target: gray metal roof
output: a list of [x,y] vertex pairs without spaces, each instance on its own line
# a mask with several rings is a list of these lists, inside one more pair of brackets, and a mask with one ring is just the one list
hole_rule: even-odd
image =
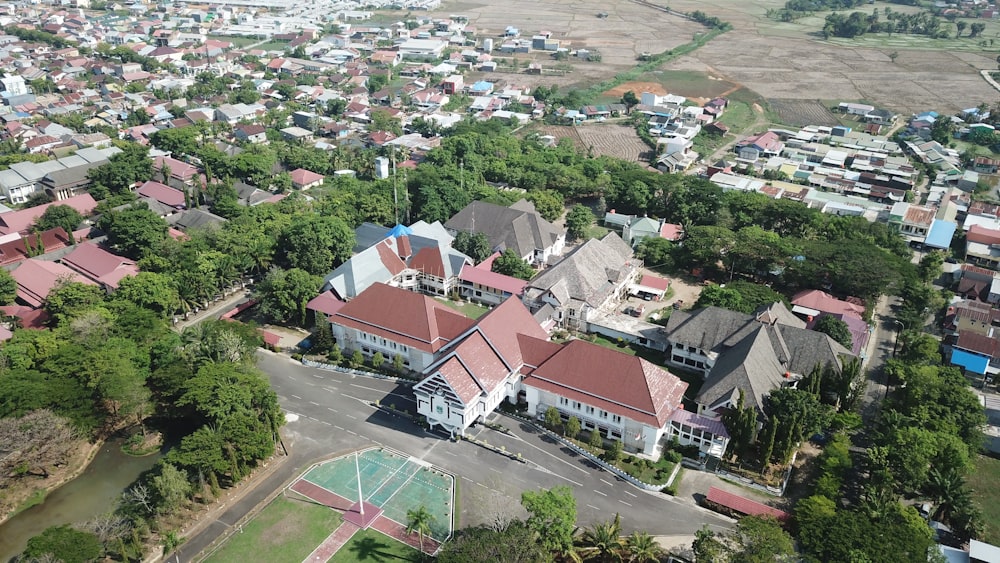
[[511,248],[521,257],[530,255],[537,249],[550,248],[563,235],[560,230],[537,214],[533,205],[525,200],[520,200],[509,208],[483,201],[473,201],[444,224],[446,228],[455,232],[479,232],[485,234],[492,249],[499,250]]

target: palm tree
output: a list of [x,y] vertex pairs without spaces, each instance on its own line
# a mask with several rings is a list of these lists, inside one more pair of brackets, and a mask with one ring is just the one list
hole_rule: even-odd
[[651,535],[644,531],[636,531],[625,540],[625,549],[629,556],[629,561],[637,563],[644,563],[658,561],[663,549],[659,546]]
[[407,524],[405,532],[409,535],[414,532],[418,532],[420,550],[423,554],[423,541],[425,535],[430,535],[431,531],[430,524],[436,520],[435,516],[427,511],[426,507],[420,506],[418,509],[412,509],[407,511]]
[[593,525],[582,534],[579,542],[580,548],[575,555],[585,555],[593,557],[597,562],[623,561],[622,553],[624,545],[620,535],[621,529],[620,516],[617,512],[613,520]]
[[942,521],[949,522],[953,513],[959,508],[971,502],[971,495],[969,490],[965,485],[962,475],[952,467],[942,470],[933,467],[928,474],[928,491],[936,504],[935,519]]

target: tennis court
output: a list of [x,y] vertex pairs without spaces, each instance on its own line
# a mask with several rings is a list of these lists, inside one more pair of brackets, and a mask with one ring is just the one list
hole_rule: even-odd
[[358,477],[359,473],[365,502],[382,509],[381,517],[389,519],[405,527],[407,521],[407,512],[423,507],[434,517],[430,524],[430,537],[439,542],[447,540],[452,534],[454,478],[416,458],[409,457],[381,448],[374,448],[318,464],[309,470],[289,488],[315,501],[341,510],[358,501]]

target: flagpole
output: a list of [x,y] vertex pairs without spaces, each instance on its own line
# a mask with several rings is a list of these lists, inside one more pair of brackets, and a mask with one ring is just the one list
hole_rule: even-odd
[[363,495],[361,487],[360,471],[359,466],[358,456],[358,452],[356,452],[355,457],[357,481],[359,492],[359,506],[360,514],[364,517],[364,506]]

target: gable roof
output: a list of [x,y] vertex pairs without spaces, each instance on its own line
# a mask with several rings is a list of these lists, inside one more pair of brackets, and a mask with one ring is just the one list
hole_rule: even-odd
[[104,284],[112,288],[117,288],[119,282],[123,277],[136,275],[139,271],[135,262],[106,251],[93,242],[80,243],[76,248],[61,259],[62,263],[82,274],[93,281]]
[[57,205],[68,205],[86,217],[96,208],[97,203],[90,194],[86,193],[80,195],[34,207],[0,214],[0,234],[6,234],[26,231],[49,207]]
[[315,182],[324,180],[325,176],[302,168],[298,168],[289,174],[294,185],[299,186],[303,186],[311,184]]
[[547,269],[529,282],[525,290],[525,296],[530,299],[537,299],[549,291],[563,306],[570,300],[578,300],[595,307],[600,305],[615,288],[629,270],[639,266],[640,261],[632,259],[633,251],[616,233],[610,233],[602,239],[591,239],[576,248],[555,265]]
[[831,314],[848,316],[860,319],[863,318],[865,309],[864,306],[838,299],[825,292],[818,290],[805,290],[795,295],[791,301],[793,305],[804,307]]
[[34,308],[40,308],[51,291],[61,280],[75,281],[91,285],[96,285],[92,281],[82,276],[68,267],[58,263],[31,258],[24,261],[15,269],[11,273],[17,283],[17,297]]
[[523,384],[552,392],[569,399],[582,402],[635,421],[659,428],[666,425],[671,414],[680,407],[688,384],[665,370],[643,359],[580,340],[573,340],[566,344],[525,379]]
[[513,249],[520,257],[528,256],[538,249],[545,249],[554,245],[563,234],[561,230],[542,218],[535,210],[533,204],[522,199],[510,207],[506,207],[483,201],[473,201],[446,222],[444,227],[456,232],[479,232],[485,234],[492,250]]
[[332,323],[356,329],[431,353],[437,352],[472,325],[473,321],[429,297],[381,283],[375,283],[329,317]]
[[150,180],[145,182],[141,187],[136,190],[137,194],[145,198],[151,199],[170,207],[177,208],[182,208],[186,206],[185,197],[183,192],[159,182]]

